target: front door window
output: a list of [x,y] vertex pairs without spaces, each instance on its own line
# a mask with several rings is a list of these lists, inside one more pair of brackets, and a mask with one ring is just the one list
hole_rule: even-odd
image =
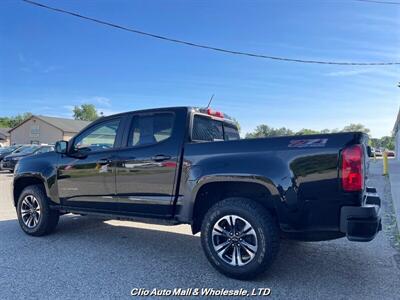
[[73,149],[76,151],[83,149],[88,150],[92,152],[110,149],[114,147],[115,142],[120,121],[120,119],[116,119],[107,121],[87,130],[80,135],[75,139]]

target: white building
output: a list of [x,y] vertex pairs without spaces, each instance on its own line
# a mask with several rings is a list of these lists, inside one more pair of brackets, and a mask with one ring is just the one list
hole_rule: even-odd
[[400,108],[399,110],[395,124],[393,129],[393,133],[395,138],[395,146],[396,156],[397,160],[400,160]]

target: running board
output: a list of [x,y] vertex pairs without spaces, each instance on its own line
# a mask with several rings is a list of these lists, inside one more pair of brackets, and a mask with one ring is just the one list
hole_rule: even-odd
[[87,210],[78,209],[70,207],[64,206],[52,206],[51,209],[55,209],[60,211],[60,213],[65,214],[69,213],[81,215],[86,216],[94,216],[98,217],[124,221],[132,221],[142,223],[171,226],[172,225],[178,225],[182,223],[174,219],[167,219],[151,217],[134,216],[117,214],[119,213],[102,212]]

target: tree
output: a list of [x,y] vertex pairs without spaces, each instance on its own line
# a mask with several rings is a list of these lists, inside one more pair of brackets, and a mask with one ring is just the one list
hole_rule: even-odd
[[240,123],[236,120],[238,119],[232,118],[230,119],[233,121],[237,128],[240,134],[241,128]]
[[366,128],[363,124],[356,123],[358,124],[355,124],[353,123],[349,125],[344,127],[342,130],[342,132],[363,132],[367,134],[371,133],[370,132],[370,129]]
[[384,136],[379,139],[377,138],[371,138],[369,139],[370,143],[370,146],[376,148],[382,148],[392,150],[394,150],[394,137],[390,136]]
[[379,148],[380,146],[380,139],[376,138],[370,138],[369,141],[369,145],[374,148]]
[[3,128],[12,128],[20,124],[24,121],[32,116],[32,113],[27,112],[25,113],[10,117],[0,117],[0,127]]
[[284,127],[278,128],[269,127],[268,125],[263,124],[258,126],[257,126],[254,132],[246,134],[246,138],[257,138],[262,137],[281,136],[294,135],[293,131],[289,129]]
[[[320,131],[317,130],[304,128],[299,131],[295,133],[292,130],[285,127],[278,128],[274,128],[267,125],[266,124],[258,125],[254,131],[246,134],[246,138],[252,138],[267,137],[276,136],[299,135],[324,134],[330,133],[345,132],[353,132],[357,131],[362,132],[369,134],[371,130],[367,128],[362,124],[355,124],[353,123],[345,127],[341,130],[337,129],[338,128],[332,129],[324,129]],[[386,137],[389,138],[383,142],[381,142],[387,146],[380,146],[389,148],[392,144],[390,142],[390,137]],[[378,144],[380,145],[382,143],[376,141],[371,141],[372,145]],[[393,145],[395,143],[392,141]]]
[[395,145],[394,141],[394,137],[388,136],[383,136],[380,140],[380,147],[391,150],[394,150],[395,147],[393,146]]
[[94,105],[92,104],[83,104],[80,106],[75,106],[73,110],[74,118],[76,120],[93,121],[97,119],[99,117],[96,109]]
[[316,130],[310,129],[306,129],[304,128],[299,131],[294,134],[297,135],[309,135],[322,133]]

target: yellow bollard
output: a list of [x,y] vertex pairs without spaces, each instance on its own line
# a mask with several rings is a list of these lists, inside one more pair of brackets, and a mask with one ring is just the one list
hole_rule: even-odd
[[388,175],[388,156],[386,151],[384,151],[383,154],[383,175]]

